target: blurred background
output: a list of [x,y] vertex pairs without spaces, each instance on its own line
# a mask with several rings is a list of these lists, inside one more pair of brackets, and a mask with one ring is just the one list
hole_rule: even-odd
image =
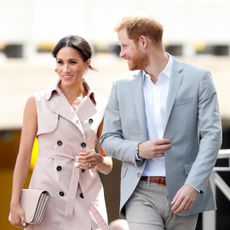
[[[173,55],[182,60],[207,68],[212,72],[218,95],[223,126],[223,140],[222,149],[230,149],[230,104],[229,100],[230,72],[230,30],[228,25],[230,21],[230,0],[96,0],[67,0],[63,1],[55,0],[0,0],[0,181],[1,185],[0,194],[0,230],[7,230],[16,229],[8,224],[8,217],[13,169],[18,149],[23,111],[26,100],[34,91],[46,88],[56,80],[55,67],[55,62],[50,53],[56,42],[61,38],[70,34],[78,34],[90,42],[94,52],[92,64],[99,71],[89,71],[86,77],[89,83],[96,93],[108,98],[112,81],[127,71],[127,64],[118,57],[119,51],[116,35],[113,29],[117,21],[123,17],[131,14],[138,15],[152,16],[164,25],[164,39],[166,50]],[[230,183],[229,170],[230,159],[228,155],[217,160],[218,175],[222,178],[224,187],[214,185],[218,208],[217,212],[211,215],[212,222],[209,229],[230,230],[230,217],[229,187]],[[120,162],[114,161],[114,169],[110,175],[102,178],[105,188],[108,211],[110,221],[118,218],[119,190],[119,178]],[[197,230],[207,230],[202,221],[204,217],[200,214]],[[37,146],[35,141],[31,170],[36,160]]]

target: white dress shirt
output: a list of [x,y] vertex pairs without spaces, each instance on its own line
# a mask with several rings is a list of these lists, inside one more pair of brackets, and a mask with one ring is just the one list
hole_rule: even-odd
[[[145,109],[147,122],[148,138],[150,140],[154,140],[163,138],[164,130],[165,132],[166,120],[165,116],[166,114],[166,106],[168,95],[172,67],[173,59],[169,54],[169,59],[167,64],[160,74],[159,74],[157,82],[154,84],[151,80],[150,76],[146,73],[144,73],[144,81],[143,88],[145,104]],[[165,176],[165,166],[164,157],[158,157],[147,161],[145,168],[143,172],[143,176]]]

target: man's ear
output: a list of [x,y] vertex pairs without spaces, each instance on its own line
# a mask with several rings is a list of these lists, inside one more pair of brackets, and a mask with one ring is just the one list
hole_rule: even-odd
[[146,48],[147,46],[148,41],[147,40],[146,36],[143,35],[142,34],[139,38],[138,42],[140,47]]

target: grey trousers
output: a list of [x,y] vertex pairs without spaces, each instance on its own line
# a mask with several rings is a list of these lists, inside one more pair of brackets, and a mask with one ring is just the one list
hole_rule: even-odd
[[166,186],[150,182],[140,181],[134,193],[128,202],[126,206],[126,218],[129,224],[130,230],[195,230],[196,225],[197,221],[198,215],[186,216],[181,216],[173,215],[171,211],[171,207],[168,201],[167,196]]

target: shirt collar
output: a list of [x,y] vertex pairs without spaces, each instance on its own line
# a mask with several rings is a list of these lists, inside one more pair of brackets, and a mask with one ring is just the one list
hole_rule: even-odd
[[172,68],[173,60],[172,56],[167,53],[168,57],[168,62],[165,67],[161,72],[160,75],[163,74],[169,78],[171,77],[171,72]]
[[[163,75],[167,77],[169,80],[171,76],[172,65],[173,63],[173,59],[171,55],[167,53],[168,57],[168,62],[164,68],[160,73],[159,76]],[[145,77],[148,77],[146,78],[151,79],[150,75],[144,71],[143,72]]]
[[[51,99],[52,96],[56,93],[58,93],[59,96],[63,94],[59,87],[60,79],[58,80],[48,88],[46,95],[46,99],[47,101]],[[88,91],[87,96],[93,96],[94,98],[94,92],[92,91],[91,90],[89,86],[85,80],[83,80],[84,82],[84,86],[87,91]]]

